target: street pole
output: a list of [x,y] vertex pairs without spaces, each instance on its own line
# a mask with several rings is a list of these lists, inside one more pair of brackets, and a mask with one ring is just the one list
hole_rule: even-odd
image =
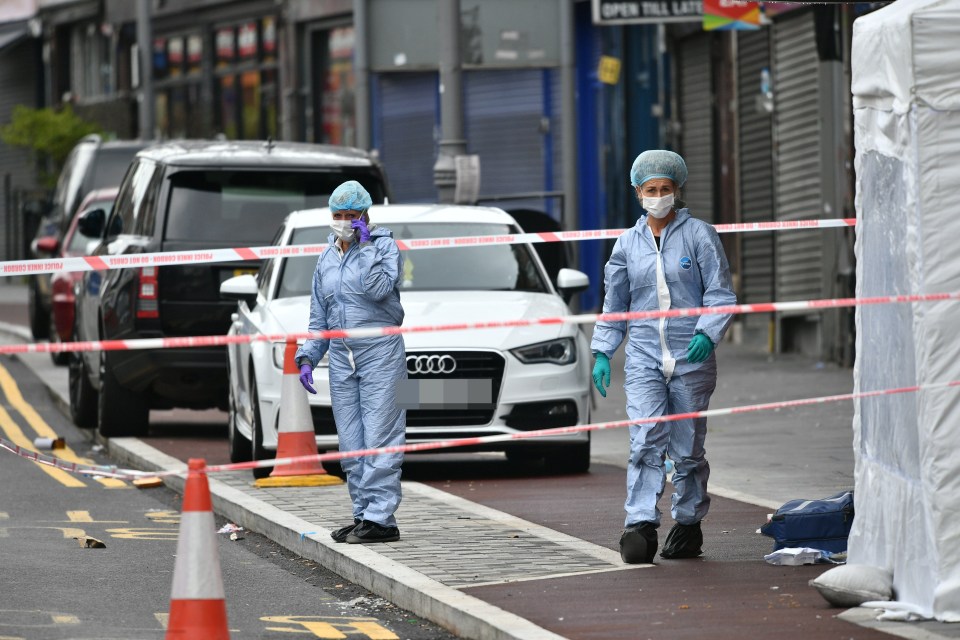
[[138,94],[139,129],[139,137],[144,140],[149,140],[154,138],[155,121],[154,116],[154,97],[152,75],[152,32],[150,12],[150,0],[137,0],[137,37],[139,57],[140,81],[140,90]]
[[[564,195],[561,224],[564,230],[575,230],[580,228],[579,217],[578,182],[577,167],[575,73],[575,21],[573,0],[559,0],[560,60],[562,115],[562,142],[563,188]],[[571,243],[573,263],[577,264],[577,243]]]
[[438,193],[438,202],[443,203],[454,203],[456,175],[455,157],[466,153],[466,142],[463,135],[461,68],[461,17],[459,0],[437,0],[438,29],[439,77],[441,132],[437,159],[434,168],[434,180]]
[[355,107],[356,146],[369,151],[371,147],[371,128],[370,107],[368,47],[368,12],[367,8],[368,0],[353,0],[354,14],[354,39]]

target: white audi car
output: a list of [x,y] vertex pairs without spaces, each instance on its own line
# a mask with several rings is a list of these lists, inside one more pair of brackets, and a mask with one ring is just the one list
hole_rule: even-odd
[[[420,388],[419,405],[407,407],[407,442],[416,442],[470,436],[502,434],[589,423],[591,402],[589,345],[578,324],[547,324],[538,326],[460,331],[417,332],[404,334],[410,384]],[[421,249],[406,252],[401,291],[406,326],[510,320],[570,315],[565,299],[589,286],[586,274],[563,268],[552,283],[531,244],[514,244]],[[232,461],[270,458],[276,451],[284,343],[255,342],[228,346],[230,406],[229,433]],[[238,309],[229,334],[283,334],[307,331],[312,279],[317,260],[316,256],[267,259],[256,276],[239,275],[222,283],[221,296],[238,300]],[[389,205],[370,208],[371,222],[390,228],[397,240],[510,234],[521,232],[512,216],[496,208],[435,205]],[[545,457],[552,468],[583,472],[590,467],[590,440],[588,432],[566,436],[501,442],[483,449],[505,451],[509,459],[521,460]],[[330,233],[328,209],[313,209],[290,213],[277,235],[274,245],[327,244]],[[319,451],[337,449],[325,357],[314,373],[317,395],[308,395]]]

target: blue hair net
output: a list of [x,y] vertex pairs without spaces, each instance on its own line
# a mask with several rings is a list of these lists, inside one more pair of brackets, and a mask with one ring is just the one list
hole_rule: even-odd
[[650,179],[661,178],[671,179],[679,188],[685,184],[688,174],[686,164],[681,156],[671,151],[665,150],[649,150],[642,153],[635,159],[630,171],[631,185],[640,186]]
[[366,211],[372,204],[371,196],[358,181],[350,180],[341,184],[334,190],[329,199],[329,207],[332,212],[348,210],[361,211]]

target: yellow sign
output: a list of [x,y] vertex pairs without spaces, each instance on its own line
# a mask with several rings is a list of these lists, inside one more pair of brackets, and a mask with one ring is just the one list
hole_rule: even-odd
[[598,76],[601,82],[613,85],[618,83],[621,67],[621,59],[609,56],[601,56],[599,61]]

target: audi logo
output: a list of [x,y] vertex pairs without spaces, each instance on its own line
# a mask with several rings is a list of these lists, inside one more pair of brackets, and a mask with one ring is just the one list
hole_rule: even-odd
[[454,358],[449,355],[411,355],[406,357],[406,365],[409,374],[448,374],[453,373],[456,368],[457,364]]

